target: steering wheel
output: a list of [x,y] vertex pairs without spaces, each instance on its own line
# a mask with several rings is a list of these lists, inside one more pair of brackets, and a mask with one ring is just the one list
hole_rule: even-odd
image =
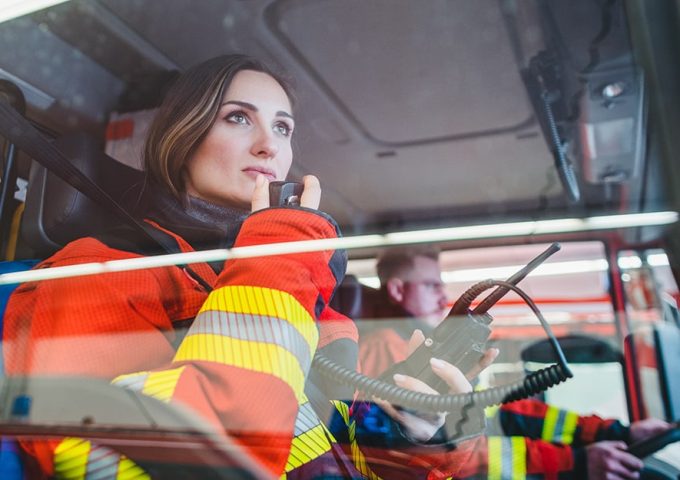
[[642,459],[654,453],[668,445],[675,442],[680,441],[680,422],[675,422],[672,428],[657,435],[631,445],[628,448],[628,452],[637,457]]

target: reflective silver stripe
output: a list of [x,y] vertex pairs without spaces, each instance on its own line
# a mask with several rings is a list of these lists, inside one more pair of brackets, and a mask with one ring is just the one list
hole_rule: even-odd
[[198,334],[216,334],[242,340],[278,345],[283,347],[298,358],[303,368],[308,368],[311,363],[310,349],[306,339],[287,321],[276,317],[210,310],[201,312],[197,317],[187,337]]
[[149,374],[148,372],[144,373],[125,375],[118,377],[111,382],[117,386],[136,391],[142,391]]
[[502,472],[503,478],[513,479],[513,447],[512,443],[511,438],[507,437],[501,437],[502,446],[501,448],[502,456],[501,454],[502,462]]
[[561,442],[563,437],[564,429],[564,425],[566,418],[567,412],[563,410],[559,410],[557,418],[555,424],[554,433],[554,437],[551,441],[557,442]]
[[295,426],[295,430],[294,435],[298,436],[305,432],[310,430],[316,426],[320,424],[318,417],[312,408],[309,402],[308,402],[301,405],[296,419]]
[[86,480],[100,480],[115,479],[117,474],[120,459],[120,455],[108,448],[95,445],[92,445],[88,456],[87,467]]
[[510,437],[488,436],[488,480],[525,480],[527,475],[526,460],[526,445],[525,438],[516,436]]

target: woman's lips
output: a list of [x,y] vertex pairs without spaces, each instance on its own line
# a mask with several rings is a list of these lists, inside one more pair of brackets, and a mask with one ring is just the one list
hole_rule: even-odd
[[264,175],[269,181],[273,181],[277,179],[274,171],[266,168],[258,167],[248,167],[241,170],[245,173],[253,179],[254,179],[260,174]]

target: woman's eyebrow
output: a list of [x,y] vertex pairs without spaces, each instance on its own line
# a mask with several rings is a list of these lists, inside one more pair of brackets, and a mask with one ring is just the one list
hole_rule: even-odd
[[[260,110],[256,106],[248,102],[241,101],[235,100],[230,100],[222,103],[221,107],[222,106],[230,104],[237,105],[241,107],[254,112],[258,112]],[[286,117],[292,119],[294,119],[292,115],[285,111],[276,111],[276,115]]]
[[231,101],[227,101],[223,102],[221,106],[229,105],[230,104],[237,105],[252,111],[257,112],[258,108],[254,105],[250,103],[242,101],[234,100],[229,100]]

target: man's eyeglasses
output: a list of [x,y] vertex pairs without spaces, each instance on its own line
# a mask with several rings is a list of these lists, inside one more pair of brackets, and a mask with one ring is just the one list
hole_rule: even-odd
[[416,281],[404,281],[404,284],[421,285],[425,288],[432,291],[441,291],[445,289],[445,285],[442,281],[432,280],[418,280]]

